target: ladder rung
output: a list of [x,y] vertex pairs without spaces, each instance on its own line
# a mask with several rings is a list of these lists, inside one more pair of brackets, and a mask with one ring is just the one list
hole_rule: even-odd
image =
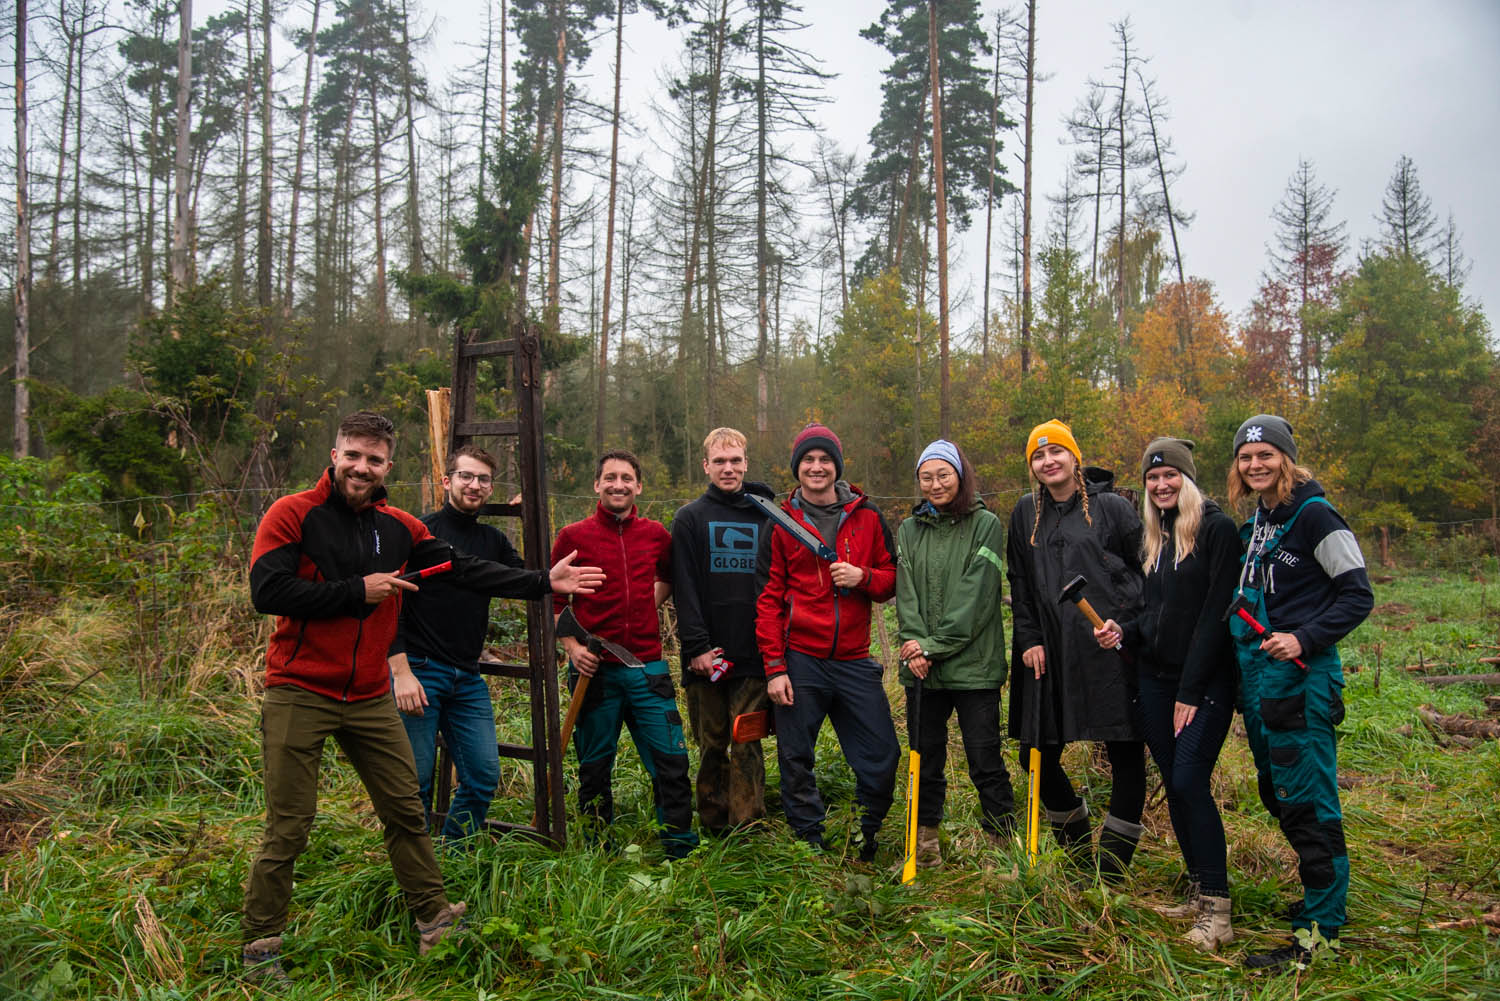
[[490,357],[516,354],[518,342],[515,338],[502,340],[471,343],[463,345],[461,351],[463,357]]
[[531,679],[532,673],[530,665],[526,664],[492,661],[480,661],[477,666],[480,674],[492,676],[525,679]]
[[497,421],[481,421],[455,422],[454,432],[460,436],[516,436],[519,432],[518,422],[514,420],[501,420]]
[[530,761],[535,759],[535,751],[531,746],[504,742],[497,742],[497,750],[500,756],[512,759]]

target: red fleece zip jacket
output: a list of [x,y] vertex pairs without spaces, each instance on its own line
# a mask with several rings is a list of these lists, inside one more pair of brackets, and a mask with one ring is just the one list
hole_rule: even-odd
[[[872,602],[884,602],[894,596],[896,576],[893,539],[877,507],[857,490],[853,500],[845,505],[832,546],[839,560],[865,569],[862,583],[842,594],[832,583],[830,563],[818,558],[783,529],[773,529],[769,578],[757,601],[757,639],[769,678],[785,671],[785,651],[790,648],[813,657],[835,660],[856,660],[868,656]],[[799,495],[794,493],[781,507],[816,536],[822,536],[801,510]]]
[[354,512],[334,486],[330,468],[312,489],[277,499],[262,519],[255,536],[250,574],[251,597],[256,611],[277,616],[266,656],[267,686],[293,685],[332,699],[355,701],[381,696],[391,689],[387,655],[402,648],[397,639],[401,599],[391,598],[374,605],[365,603],[364,575],[379,572],[395,573],[452,560],[448,580],[479,592],[538,599],[550,591],[547,572],[516,569],[455,553],[449,544],[432,536],[420,519],[387,504],[384,488],[377,491],[373,505]]
[[[561,528],[552,547],[553,564],[577,549],[576,565],[601,567],[607,575],[604,585],[591,595],[553,595],[553,613],[558,614],[570,604],[580,625],[590,633],[623,646],[645,663],[662,658],[662,645],[654,593],[656,581],[671,582],[671,536],[660,522],[637,516],[635,506],[621,519],[597,506],[593,516]],[[618,662],[606,652],[603,656],[606,662]]]

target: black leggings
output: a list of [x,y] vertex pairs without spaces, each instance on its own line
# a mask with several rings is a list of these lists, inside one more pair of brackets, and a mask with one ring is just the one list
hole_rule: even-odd
[[1139,685],[1142,726],[1153,757],[1162,776],[1172,825],[1189,874],[1198,881],[1205,896],[1228,897],[1225,831],[1209,784],[1232,719],[1234,708],[1233,680],[1225,675],[1215,679],[1205,691],[1192,722],[1178,735],[1173,735],[1177,679],[1154,679],[1143,672]]
[[[1144,807],[1146,791],[1146,767],[1143,741],[1106,741],[1105,746],[1111,770],[1111,788],[1108,813],[1131,824],[1139,823]],[[1042,803],[1047,810],[1054,813],[1065,813],[1074,810],[1083,802],[1059,762],[1064,745],[1045,745],[1039,748],[1041,757],[1040,792]],[[1023,744],[1021,748],[1021,763],[1023,771],[1029,767],[1029,747]]]

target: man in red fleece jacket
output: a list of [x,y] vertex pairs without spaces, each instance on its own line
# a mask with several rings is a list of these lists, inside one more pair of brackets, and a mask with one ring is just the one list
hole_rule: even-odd
[[[573,614],[585,631],[622,648],[644,664],[630,667],[609,651],[593,652],[572,636],[559,638],[570,661],[569,684],[575,691],[580,676],[591,677],[574,731],[574,742],[579,764],[579,810],[603,829],[613,821],[612,774],[622,723],[628,723],[642,761],[652,781],[661,841],[668,857],[681,858],[699,844],[691,825],[692,805],[688,756],[672,679],[662,651],[657,609],[671,593],[671,537],[661,523],[637,516],[635,501],[643,489],[640,462],[630,451],[616,450],[604,453],[597,462],[594,488],[599,500],[593,515],[558,531],[553,554],[576,550],[584,560],[604,567],[608,581],[596,594],[572,599]],[[554,611],[560,615],[570,599],[554,596]]]
[[540,598],[550,592],[589,591],[603,580],[597,567],[573,567],[571,554],[548,571],[526,571],[457,554],[414,517],[387,504],[383,483],[391,467],[393,424],[378,414],[361,411],[342,420],[331,455],[332,464],[314,488],[276,500],[257,528],[250,574],[252,600],[258,612],[278,616],[268,649],[261,728],[267,810],[265,835],[247,880],[242,916],[243,962],[250,980],[285,981],[280,958],[296,859],[305,848],[316,810],[318,771],[326,738],[335,738],[357,771],[383,824],[384,841],[395,875],[417,920],[423,954],[463,915],[466,904],[448,902],[428,835],[411,749],[392,697],[387,655],[395,651],[401,591],[417,591],[417,585],[399,578],[402,572],[451,560],[453,582],[496,596]]
[[900,750],[882,680],[883,666],[868,656],[872,602],[885,602],[894,595],[896,574],[892,537],[877,507],[844,480],[841,441],[826,425],[810,424],[794,440],[791,465],[799,485],[782,508],[835,551],[836,559],[827,563],[779,527],[773,532],[768,581],[757,601],[757,637],[768,679],[768,695],[775,707],[782,804],[789,824],[797,837],[821,849],[826,810],[813,774],[815,744],[824,718],[830,719],[856,780],[856,797],[862,808],[861,861],[874,861],[879,829],[891,805]]

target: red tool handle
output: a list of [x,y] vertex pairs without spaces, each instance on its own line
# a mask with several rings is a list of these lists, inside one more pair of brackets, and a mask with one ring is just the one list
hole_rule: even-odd
[[[1244,607],[1234,609],[1240,619],[1248,624],[1257,635],[1263,638],[1268,635],[1266,628],[1253,616]],[[1300,658],[1291,658],[1300,669],[1307,670],[1307,666]]]
[[412,582],[452,570],[452,560],[403,574],[398,578],[403,581]]

